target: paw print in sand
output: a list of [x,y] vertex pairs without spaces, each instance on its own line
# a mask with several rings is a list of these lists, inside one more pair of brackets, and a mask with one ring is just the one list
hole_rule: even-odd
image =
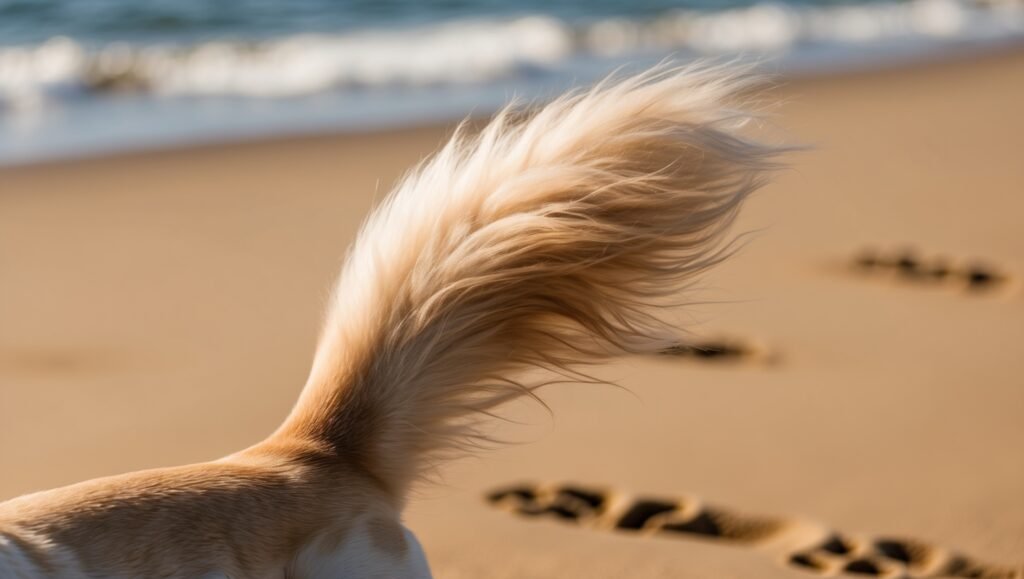
[[912,249],[884,252],[873,249],[864,249],[853,258],[851,265],[856,272],[866,275],[883,277],[922,286],[950,287],[969,291],[976,294],[990,292],[1007,285],[1010,279],[1006,273],[992,266],[976,260],[959,262],[943,256],[922,256]]
[[548,519],[599,530],[622,532],[653,538],[681,538],[715,541],[758,550],[792,568],[819,575],[875,576],[908,579],[940,577],[987,579],[1024,579],[1024,565],[1013,567],[984,563],[953,551],[932,546],[922,541],[887,537],[859,537],[842,534],[817,523],[795,518],[749,515],[707,504],[695,497],[659,497],[637,496],[595,487],[571,484],[540,485],[534,484],[519,484],[497,490],[487,495],[487,500],[492,506],[517,515],[540,519]]

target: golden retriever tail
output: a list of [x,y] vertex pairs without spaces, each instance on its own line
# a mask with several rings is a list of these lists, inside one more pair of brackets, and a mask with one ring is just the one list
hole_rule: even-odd
[[562,97],[531,114],[513,106],[502,111],[476,136],[461,127],[443,149],[407,176],[367,221],[351,250],[338,283],[307,386],[281,432],[303,438],[356,461],[399,498],[438,460],[490,440],[480,422],[503,402],[533,394],[539,385],[578,376],[580,367],[622,354],[654,352],[676,342],[668,306],[699,274],[731,254],[727,230],[745,199],[764,183],[784,148],[755,141],[745,135],[753,117],[735,104],[751,83],[743,76],[708,68],[663,68]]

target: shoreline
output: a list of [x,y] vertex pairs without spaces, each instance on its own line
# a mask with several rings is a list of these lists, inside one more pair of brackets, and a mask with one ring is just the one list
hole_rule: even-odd
[[[464,118],[486,118],[506,102],[494,93],[477,87],[481,100],[472,105],[471,94],[464,95],[465,104],[458,108],[476,111],[463,114],[451,110],[446,113],[406,113],[386,120],[381,112],[371,119],[351,120],[331,119],[329,114],[317,120],[307,118],[290,127],[277,120],[271,123],[256,121],[205,134],[197,129],[183,135],[160,135],[160,129],[148,135],[124,138],[106,143],[95,143],[91,150],[88,145],[71,146],[70,150],[47,153],[0,153],[0,170],[37,165],[186,150],[237,146],[249,143],[267,143],[330,138],[437,128],[453,124]],[[826,64],[792,62],[782,71],[776,63],[763,73],[773,80],[802,83],[839,77],[892,73],[1012,57],[1024,51],[1024,39],[1010,38],[981,44],[926,50],[896,55],[892,60],[882,60],[880,56],[869,57],[857,56]],[[543,93],[561,92],[554,88],[557,84],[544,89],[529,89]],[[268,103],[267,106],[288,108],[286,105]],[[318,123],[325,128],[311,128]],[[421,98],[431,99],[428,92]]]

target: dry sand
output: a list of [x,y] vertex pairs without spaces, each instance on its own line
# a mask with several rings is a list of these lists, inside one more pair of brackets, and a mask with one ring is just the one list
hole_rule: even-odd
[[[776,119],[795,139],[817,146],[751,202],[738,228],[762,230],[743,253],[709,278],[695,299],[720,302],[690,308],[694,335],[754,349],[748,356],[707,358],[691,355],[625,361],[599,371],[628,389],[570,385],[547,392],[554,416],[524,406],[510,411],[532,425],[500,427],[505,435],[528,442],[445,468],[443,485],[424,489],[410,507],[407,523],[421,536],[439,578],[520,577],[797,577],[836,572],[853,560],[852,570],[899,572],[908,558],[911,576],[970,575],[1024,563],[1024,234],[1024,54],[1004,55],[904,69],[789,82],[775,94],[787,102]],[[328,286],[360,220],[398,174],[443,141],[445,129],[428,128],[386,133],[241,144],[4,169],[0,179],[0,499],[99,475],[214,458],[260,439],[285,415],[303,382]],[[520,516],[509,511],[543,509],[555,491],[549,485],[534,499],[488,505],[485,494],[511,484],[557,484],[563,480],[602,491],[602,509],[565,496],[554,503],[569,518]],[[910,275],[891,265],[858,272],[849,263],[866,247],[893,253],[913,246],[927,268],[948,259],[947,275]],[[681,511],[651,518],[677,530],[638,532],[613,528],[645,496],[655,512],[681,500]],[[976,262],[981,289],[971,289],[963,267]]]

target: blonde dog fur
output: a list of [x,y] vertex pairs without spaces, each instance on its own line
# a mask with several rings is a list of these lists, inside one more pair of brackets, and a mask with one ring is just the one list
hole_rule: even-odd
[[580,368],[618,355],[658,351],[676,342],[668,307],[697,275],[730,254],[727,229],[746,197],[762,184],[780,150],[743,136],[751,116],[732,105],[747,82],[720,70],[663,68],[563,97],[533,113],[508,107],[474,137],[461,127],[443,149],[404,179],[365,224],[342,270],[306,387],[288,419],[265,441],[215,462],[114,476],[20,497],[0,504],[0,578],[365,578],[430,577],[425,555],[399,518],[411,487],[441,461],[491,441],[482,425],[497,407],[553,381],[583,379]]

